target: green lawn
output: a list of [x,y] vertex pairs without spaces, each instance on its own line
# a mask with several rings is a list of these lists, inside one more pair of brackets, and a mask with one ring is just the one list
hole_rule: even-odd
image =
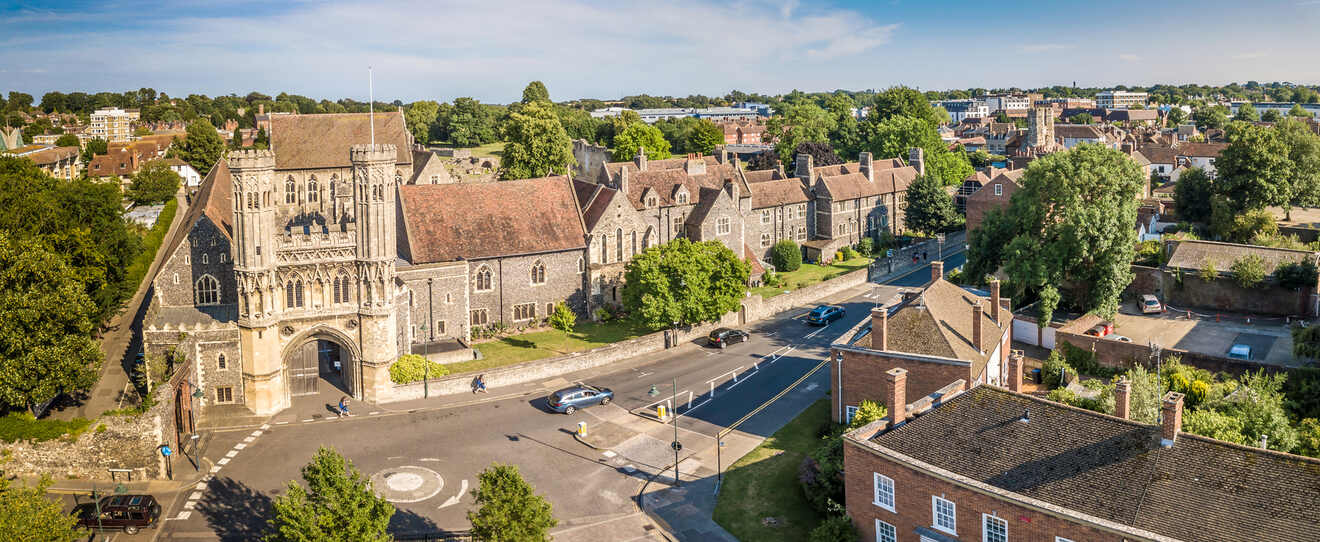
[[574,331],[569,333],[553,329],[525,333],[475,345],[476,349],[481,352],[483,359],[446,365],[452,373],[475,372],[533,360],[587,350],[636,337],[651,331],[631,323],[617,321],[605,323],[579,322]]
[[760,295],[766,299],[785,293],[785,290],[792,291],[843,275],[849,272],[866,268],[874,260],[864,257],[859,257],[844,261],[837,261],[829,265],[824,266],[804,263],[798,270],[792,272],[778,273],[782,284],[777,287],[763,286],[751,289],[751,293]]
[[447,141],[434,141],[430,144],[446,147],[451,147],[463,150],[470,150],[473,156],[482,157],[489,157],[491,156],[498,157],[502,156],[505,144],[505,142],[498,142],[472,147],[458,147]]
[[[804,496],[797,478],[799,466],[806,454],[822,443],[816,433],[829,419],[829,399],[821,399],[783,427],[758,447],[735,463],[726,471],[713,517],[716,522],[740,540],[807,540],[809,533],[821,519]],[[775,526],[763,525],[762,519],[773,516],[780,522]]]

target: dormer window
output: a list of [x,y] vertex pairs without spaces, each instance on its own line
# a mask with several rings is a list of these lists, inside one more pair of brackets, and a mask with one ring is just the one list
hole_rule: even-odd
[[658,198],[654,196],[648,196],[645,203],[646,207],[651,208],[655,208],[658,204]]
[[689,194],[685,191],[681,191],[676,194],[675,199],[676,204],[685,205],[689,203]]

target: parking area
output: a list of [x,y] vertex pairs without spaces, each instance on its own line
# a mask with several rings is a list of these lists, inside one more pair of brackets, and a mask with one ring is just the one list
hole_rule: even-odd
[[1297,365],[1293,358],[1290,328],[1282,319],[1249,319],[1241,315],[1220,315],[1191,312],[1190,317],[1186,311],[1172,311],[1161,314],[1141,315],[1134,302],[1127,302],[1116,317],[1114,333],[1128,337],[1136,344],[1147,344],[1152,341],[1166,348],[1175,348],[1218,356],[1226,356],[1234,344],[1244,344],[1251,348],[1250,360],[1262,363],[1287,366]]

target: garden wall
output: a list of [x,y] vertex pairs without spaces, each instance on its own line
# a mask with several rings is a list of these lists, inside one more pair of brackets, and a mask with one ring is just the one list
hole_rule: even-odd
[[[1149,345],[1105,339],[1060,329],[1055,332],[1058,342],[1066,342],[1095,354],[1097,362],[1108,367],[1127,368],[1139,363],[1149,368],[1153,368],[1153,358]],[[1171,355],[1179,356],[1184,364],[1204,369],[1213,372],[1224,372],[1236,375],[1254,371],[1264,370],[1271,373],[1287,371],[1286,367],[1233,359],[1209,354],[1165,347],[1161,349],[1161,359],[1166,359]]]
[[1191,309],[1279,316],[1304,315],[1313,315],[1314,293],[1309,288],[1299,291],[1271,285],[1261,288],[1245,288],[1237,284],[1231,277],[1223,276],[1211,281],[1202,280],[1196,273],[1184,272],[1180,282],[1175,273],[1164,269],[1133,265],[1131,269],[1135,277],[1125,290],[1125,298],[1136,299],[1145,294],[1155,294],[1163,302],[1180,309]]
[[[661,331],[582,352],[492,369],[484,372],[488,387],[502,387],[534,381],[592,368],[667,349],[668,331]],[[714,328],[744,325],[820,299],[866,283],[869,270],[861,269],[805,288],[765,300],[760,295],[752,295],[745,298],[739,310],[727,314],[718,322],[683,328],[678,331],[678,344],[703,338]],[[475,375],[471,373],[432,379],[427,383],[417,382],[393,386],[392,392],[379,401],[384,403],[420,399],[429,391],[431,397],[471,392]]]

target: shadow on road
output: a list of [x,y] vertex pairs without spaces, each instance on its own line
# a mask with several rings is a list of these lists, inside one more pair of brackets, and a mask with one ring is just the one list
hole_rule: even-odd
[[391,518],[387,531],[401,539],[411,539],[421,535],[443,535],[448,532],[440,529],[434,521],[410,510],[397,509]]
[[242,483],[227,477],[211,479],[204,498],[198,502],[196,510],[205,517],[208,525],[222,542],[233,542],[257,540],[265,533],[267,519],[271,516],[272,498]]

